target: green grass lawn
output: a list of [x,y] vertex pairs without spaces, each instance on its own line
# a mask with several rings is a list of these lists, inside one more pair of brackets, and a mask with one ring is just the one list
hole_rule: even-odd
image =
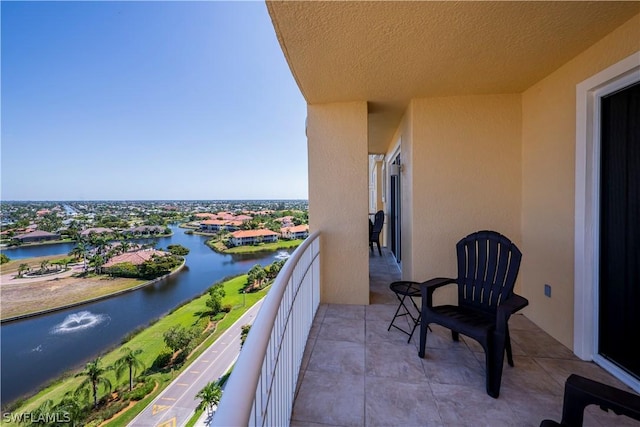
[[[162,353],[169,351],[164,342],[163,333],[175,325],[181,325],[188,328],[209,317],[206,302],[209,297],[206,293],[171,312],[137,334],[123,345],[133,350],[142,349],[142,353],[139,357],[147,368],[151,367],[155,359]],[[184,369],[248,309],[266,294],[267,288],[259,292],[243,295],[241,291],[246,283],[247,275],[242,275],[224,282],[225,296],[222,303],[232,305],[232,309],[218,324],[215,332],[204,341],[191,355],[187,361],[181,368]],[[69,376],[49,386],[24,402],[12,412],[26,412],[34,410],[47,399],[52,400],[54,404],[58,403],[66,392],[75,390],[83,379]],[[113,420],[109,425],[125,425],[151,401],[179,372],[149,375],[149,379],[155,379],[160,385],[156,391],[121,416]],[[121,345],[104,355],[102,359],[102,367],[111,366],[116,360],[122,356]],[[117,380],[114,373],[110,372],[107,377],[111,382],[114,389],[127,384],[128,378]],[[105,390],[100,390],[100,397],[105,394]]]
[[273,243],[265,243],[257,245],[253,245],[239,246],[223,250],[223,253],[236,254],[251,253],[267,251],[274,251],[284,249],[288,249],[295,248],[303,242],[302,238],[297,240],[283,240]]

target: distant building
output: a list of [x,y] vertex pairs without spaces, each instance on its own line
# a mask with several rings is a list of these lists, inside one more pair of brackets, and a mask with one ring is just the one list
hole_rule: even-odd
[[60,234],[40,230],[36,230],[31,232],[19,235],[13,237],[13,239],[20,241],[22,243],[28,243],[48,241],[59,240],[60,238]]
[[288,239],[303,239],[309,236],[309,226],[306,224],[302,224],[302,225],[286,227],[281,228],[281,234],[283,238]]
[[232,233],[231,241],[234,246],[238,246],[251,245],[259,243],[270,243],[278,241],[278,233],[272,231],[267,229],[258,229],[256,230],[243,230],[237,231]]
[[216,219],[205,220],[200,222],[200,231],[205,232],[217,232],[226,228],[228,221]]
[[217,232],[222,230],[233,231],[239,230],[243,223],[251,220],[252,216],[242,215],[235,216],[229,213],[221,212],[216,215],[214,219],[209,219],[200,221],[200,231],[205,232]]
[[294,225],[294,221],[293,223],[294,217],[292,216],[284,216],[286,217],[277,218],[274,220],[281,223],[283,227],[290,227]]
[[216,217],[218,215],[211,213],[196,213],[194,216],[201,219],[204,218],[212,219]]

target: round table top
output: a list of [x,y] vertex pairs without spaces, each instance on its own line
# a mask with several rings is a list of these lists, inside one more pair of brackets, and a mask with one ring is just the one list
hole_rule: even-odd
[[420,283],[411,281],[395,281],[390,284],[390,289],[394,292],[398,294],[412,296],[420,296],[421,293],[420,288]]

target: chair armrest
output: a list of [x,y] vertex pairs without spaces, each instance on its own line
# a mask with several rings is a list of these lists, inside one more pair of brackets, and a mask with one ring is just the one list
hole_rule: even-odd
[[640,420],[640,396],[630,393],[602,383],[585,378],[575,374],[572,374],[567,378],[565,386],[562,421],[562,425],[582,425],[584,410],[588,405],[594,404],[599,406],[604,410],[612,409],[617,415],[625,415],[636,420]]
[[431,279],[420,284],[421,294],[423,305],[427,304],[428,307],[432,307],[432,298],[433,292],[437,289],[441,287],[452,283],[456,283],[456,279],[441,277]]
[[513,293],[509,298],[502,302],[500,304],[497,309],[497,318],[496,331],[505,331],[508,320],[510,316],[528,305],[529,303],[527,299],[517,294]]

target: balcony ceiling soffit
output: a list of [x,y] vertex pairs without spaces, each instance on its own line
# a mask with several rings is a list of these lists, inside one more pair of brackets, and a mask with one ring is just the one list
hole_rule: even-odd
[[279,40],[293,74],[308,104],[356,101],[367,101],[370,109],[369,122],[370,152],[384,152],[410,100],[415,98],[472,94],[519,93],[558,68],[640,11],[640,2],[591,2],[573,1],[525,2],[503,2],[411,1],[405,2],[367,1],[334,2],[316,1],[268,1],[267,5]]

